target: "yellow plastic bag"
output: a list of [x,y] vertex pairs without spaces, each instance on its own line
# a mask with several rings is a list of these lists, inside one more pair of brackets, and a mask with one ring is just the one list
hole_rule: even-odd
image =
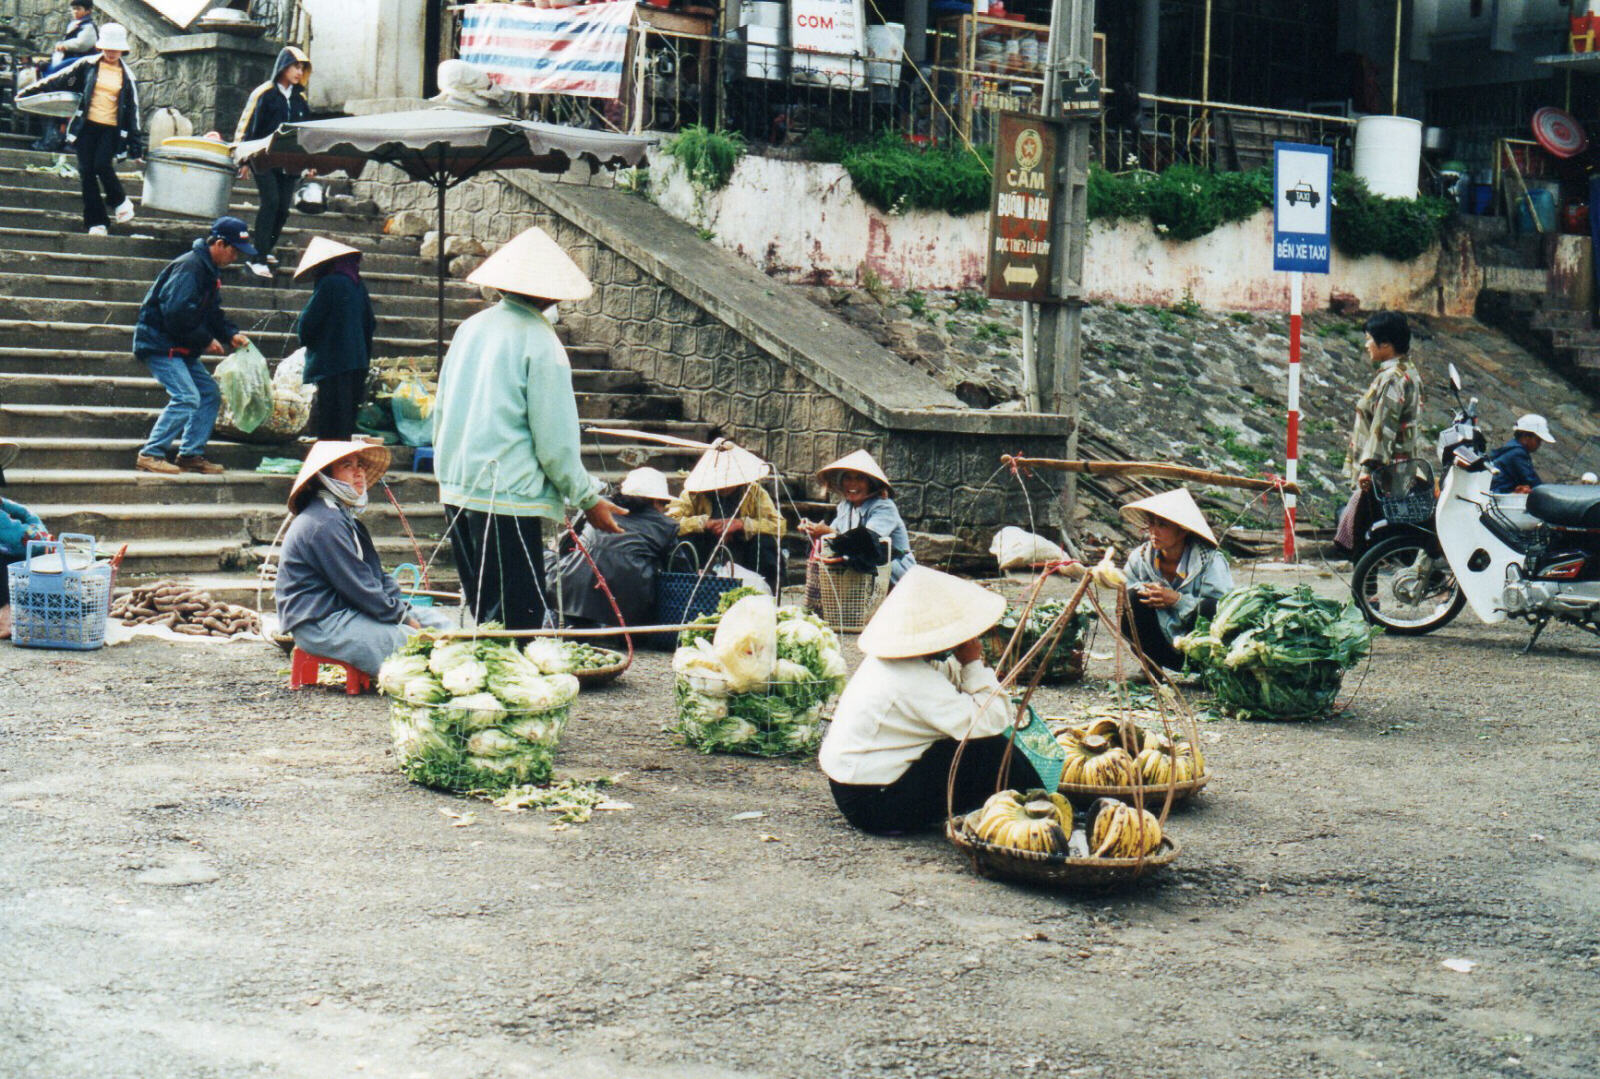
[[411,375],[403,379],[396,387],[391,398],[391,406],[396,428],[405,444],[415,447],[432,445],[432,424],[431,417],[435,396],[419,376]]

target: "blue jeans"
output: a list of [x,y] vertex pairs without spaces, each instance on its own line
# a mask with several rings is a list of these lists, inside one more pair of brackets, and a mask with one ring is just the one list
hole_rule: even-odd
[[217,383],[199,359],[158,355],[140,356],[169,394],[169,402],[158,417],[146,444],[139,452],[145,456],[165,458],[169,444],[181,435],[179,454],[183,456],[201,456],[215,424],[222,398]]

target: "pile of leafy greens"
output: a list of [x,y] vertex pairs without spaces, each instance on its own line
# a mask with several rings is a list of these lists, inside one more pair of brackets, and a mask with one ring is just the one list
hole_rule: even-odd
[[580,684],[572,674],[545,674],[511,642],[497,638],[436,638],[418,634],[384,663],[378,674],[379,687],[391,700],[391,727],[397,759],[409,780],[448,791],[502,791],[514,785],[547,783],[551,775],[555,748]]
[[[822,738],[822,711],[842,689],[848,671],[836,637],[826,623],[795,606],[776,607],[772,648],[741,648],[741,642],[726,640],[716,632],[720,621],[743,597],[730,592],[720,613],[700,620],[707,628],[683,632],[673,661],[678,719],[675,729],[690,746],[706,753],[720,752],[767,756],[803,755],[814,751]],[[758,672],[753,682],[748,668],[730,672],[728,658],[740,653],[770,656],[770,668]]]
[[[1080,608],[1069,621],[1056,642],[1040,679],[1042,684],[1070,684],[1081,680],[1084,672],[1083,642],[1093,617],[1090,613]],[[1013,665],[1027,654],[1064,611],[1067,602],[1061,598],[1037,601],[1028,617],[1010,661]],[[1022,607],[1010,605],[996,627],[982,639],[986,662],[993,666],[997,663],[1021,621]],[[1017,680],[1023,683],[1031,682],[1036,660],[1018,673]]]
[[1243,719],[1302,719],[1326,715],[1339,691],[1344,673],[1368,654],[1373,631],[1352,604],[1317,597],[1307,586],[1290,590],[1259,583],[1227,594],[1211,619],[1199,618],[1193,632],[1173,642],[1198,670],[1223,710]]

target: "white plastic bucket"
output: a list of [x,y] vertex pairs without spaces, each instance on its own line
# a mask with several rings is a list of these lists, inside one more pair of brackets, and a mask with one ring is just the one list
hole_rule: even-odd
[[1353,161],[1353,173],[1364,181],[1373,194],[1393,198],[1417,198],[1422,139],[1422,123],[1407,117],[1370,115],[1361,117],[1357,122]]

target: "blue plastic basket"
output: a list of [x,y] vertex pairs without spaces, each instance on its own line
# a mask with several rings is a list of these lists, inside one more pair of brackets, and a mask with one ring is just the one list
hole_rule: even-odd
[[[109,563],[96,563],[95,537],[82,534],[63,533],[58,540],[29,542],[25,558],[7,568],[13,619],[13,642],[19,646],[90,651],[103,647],[107,626],[112,573]],[[35,565],[38,559],[54,554],[59,557],[60,569]],[[80,544],[78,551],[68,549],[74,543]]]
[[[692,547],[681,542],[669,558],[667,570],[657,574],[656,622],[663,625],[688,623],[701,616],[714,613],[721,596],[741,586],[742,582],[737,579],[712,575],[708,572],[701,572]],[[670,568],[676,563],[679,551],[688,550],[696,567],[696,572],[676,572]]]

